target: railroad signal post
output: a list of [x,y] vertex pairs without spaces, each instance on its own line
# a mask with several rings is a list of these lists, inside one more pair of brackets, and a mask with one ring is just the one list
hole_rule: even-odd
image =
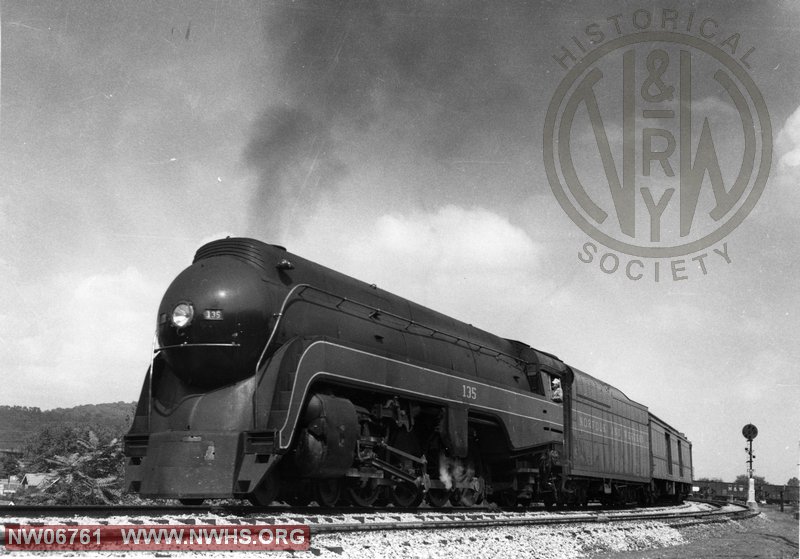
[[758,430],[754,424],[748,424],[743,427],[742,432],[743,436],[748,440],[748,447],[744,448],[748,454],[748,458],[747,462],[748,466],[748,495],[747,504],[750,509],[755,510],[759,508],[755,499],[755,490],[753,474],[753,461],[755,458],[752,447],[753,443],[753,439],[757,436]]

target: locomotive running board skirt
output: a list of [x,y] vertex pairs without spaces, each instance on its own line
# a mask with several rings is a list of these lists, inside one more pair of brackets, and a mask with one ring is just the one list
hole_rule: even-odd
[[[501,418],[507,427],[513,449],[529,448],[550,442],[560,442],[561,438],[551,431],[529,429],[531,420],[551,428],[563,428],[561,421],[553,421],[550,417],[562,419],[562,406],[548,401],[543,396],[516,391],[488,384],[478,377],[451,374],[392,359],[324,340],[319,340],[311,343],[305,350],[299,360],[294,378],[287,414],[282,425],[275,425],[278,431],[277,448],[283,450],[288,449],[310,387],[314,382],[326,379],[379,392],[390,390],[392,394],[401,395],[449,407],[468,408]],[[425,386],[426,392],[419,391],[420,386]],[[475,391],[465,391],[467,385]]]

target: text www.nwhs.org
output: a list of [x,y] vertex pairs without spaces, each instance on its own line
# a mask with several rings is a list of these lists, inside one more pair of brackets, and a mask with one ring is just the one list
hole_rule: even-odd
[[159,525],[122,525],[118,526],[96,525],[59,525],[37,526],[5,525],[5,546],[7,550],[30,551],[101,550],[105,551],[154,550],[223,550],[246,551],[283,550],[308,550],[310,543],[310,531],[308,525],[255,525],[246,527],[238,525],[196,525],[189,527],[182,527]]

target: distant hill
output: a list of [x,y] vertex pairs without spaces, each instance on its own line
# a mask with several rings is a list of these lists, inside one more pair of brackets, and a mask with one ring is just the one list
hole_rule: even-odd
[[46,426],[69,426],[88,427],[101,432],[117,432],[122,433],[128,429],[135,410],[135,402],[116,402],[114,403],[93,404],[82,405],[70,408],[59,408],[43,411],[37,407],[9,406],[0,406],[0,450],[24,450],[26,440]]

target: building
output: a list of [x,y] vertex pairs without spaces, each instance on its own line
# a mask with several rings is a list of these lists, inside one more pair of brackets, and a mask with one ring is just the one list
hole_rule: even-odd
[[0,478],[0,499],[13,495],[21,488],[21,482],[17,476],[11,476],[8,478]]
[[26,473],[21,480],[21,486],[24,488],[44,489],[51,485],[55,482],[55,477],[49,473]]

